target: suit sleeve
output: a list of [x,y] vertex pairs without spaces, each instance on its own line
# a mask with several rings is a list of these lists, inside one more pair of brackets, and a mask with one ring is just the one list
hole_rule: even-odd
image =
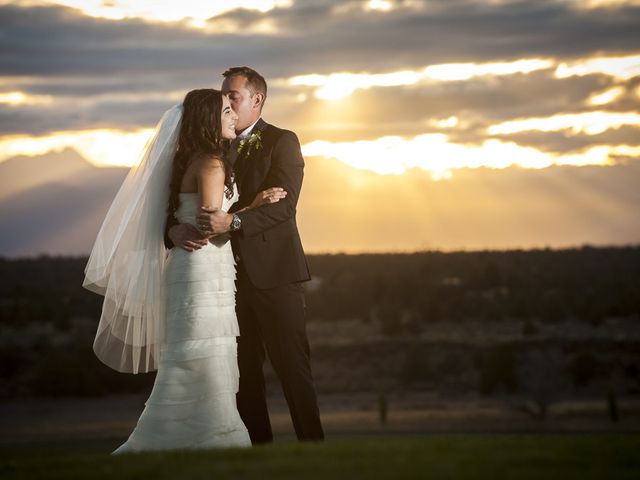
[[285,198],[276,203],[270,204],[265,204],[238,214],[242,223],[242,228],[238,233],[244,237],[251,237],[282,223],[295,216],[297,204],[301,189],[303,179],[304,161],[297,136],[292,131],[285,131],[277,141],[272,152],[271,167],[263,184],[263,189],[274,187],[282,187],[288,193]]

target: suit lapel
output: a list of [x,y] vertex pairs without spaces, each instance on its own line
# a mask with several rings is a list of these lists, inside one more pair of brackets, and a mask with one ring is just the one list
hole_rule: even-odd
[[[240,154],[236,162],[235,174],[238,181],[238,187],[241,193],[242,191],[242,184],[246,178],[251,165],[259,156],[263,154],[264,146],[264,137],[261,141],[263,147],[259,149],[253,148],[248,155]],[[261,117],[252,130],[252,134],[257,132],[265,130],[268,125]]]

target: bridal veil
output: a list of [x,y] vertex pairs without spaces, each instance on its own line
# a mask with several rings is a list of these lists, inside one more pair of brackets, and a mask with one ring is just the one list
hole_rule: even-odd
[[164,230],[172,165],[178,138],[182,113],[182,103],[165,112],[137,162],[131,169],[118,192],[101,226],[86,267],[83,287],[104,296],[103,308],[93,346],[94,352],[103,363],[120,372],[137,373],[157,370],[164,330],[163,321],[162,276],[166,253],[164,245]]

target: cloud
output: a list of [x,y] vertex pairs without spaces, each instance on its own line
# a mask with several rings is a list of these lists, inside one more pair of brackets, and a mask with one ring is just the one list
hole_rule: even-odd
[[[271,88],[265,112],[266,118],[277,125],[295,130],[304,144],[315,141],[344,142],[369,141],[392,135],[411,137],[427,134],[446,134],[450,144],[479,147],[489,138],[523,145],[562,155],[584,152],[590,147],[605,145],[638,145],[638,100],[636,80],[627,81],[622,85],[609,76],[596,75],[558,79],[553,76],[553,69],[529,74],[479,78],[467,81],[437,83],[426,87],[411,86],[357,90],[351,96],[337,102],[325,102],[310,95],[302,102],[296,97],[300,92],[276,85]],[[66,145],[72,146],[87,155],[96,151],[86,147],[85,139],[101,137],[103,132],[110,132],[108,145],[128,145],[127,137],[149,129],[157,122],[163,111],[180,100],[181,93],[161,95],[151,92],[143,94],[121,92],[113,95],[93,95],[86,98],[65,100],[59,97],[51,104],[24,105],[19,108],[0,108],[0,126],[6,134],[0,138],[0,160],[14,154],[31,154]],[[137,153],[132,146],[126,153],[113,148],[111,156],[89,157],[96,162],[131,164]],[[592,107],[589,101],[593,94],[612,88],[622,88],[625,92],[604,107]],[[59,114],[67,101],[73,103],[73,114],[63,117]],[[543,135],[526,133],[525,128],[537,128],[548,131]],[[563,131],[557,136],[553,130]]]
[[591,94],[587,101],[590,105],[597,106],[605,105],[611,103],[621,97],[625,92],[624,87],[620,86],[615,86],[599,92],[595,92]]
[[517,133],[522,131],[537,130],[545,132],[564,130],[569,130],[574,133],[584,133],[588,135],[596,135],[609,129],[627,125],[640,126],[640,113],[630,112],[591,111],[574,114],[557,114],[549,117],[535,118],[529,118],[513,120],[490,126],[487,130],[489,134],[493,135]]
[[243,9],[256,10],[260,12],[266,12],[275,8],[287,7],[291,5],[291,0],[226,0],[222,2],[203,2],[199,0],[181,0],[178,8],[173,0],[138,0],[134,1],[118,0],[111,0],[107,2],[100,0],[52,0],[48,3],[68,6],[79,9],[85,14],[93,17],[117,20],[128,18],[141,18],[154,21],[173,22],[184,20],[193,27],[201,27],[208,18],[237,9]]
[[621,57],[600,57],[560,64],[556,70],[556,76],[559,78],[565,78],[571,76],[580,76],[589,75],[595,73],[602,73],[624,79],[629,79],[640,74],[640,55],[632,55]]
[[[601,75],[555,79],[552,69],[524,75],[478,78],[462,82],[446,82],[417,87],[413,86],[357,90],[349,97],[334,103],[323,102],[310,96],[303,105],[293,103],[283,103],[282,117],[302,133],[308,141],[314,138],[327,140],[354,141],[360,139],[371,139],[392,134],[410,136],[425,133],[446,133],[454,141],[461,143],[480,143],[491,136],[487,131],[491,126],[519,119],[534,118],[549,118],[559,114],[586,115],[595,108],[588,101],[592,94],[619,85],[615,79]],[[634,82],[630,81],[622,86],[626,93],[606,106],[606,111],[612,114],[639,111],[640,102],[634,91]],[[458,119],[455,126],[441,126],[438,122],[454,116]],[[626,142],[637,143],[637,137],[630,136]]]
[[18,91],[6,91],[0,93],[0,104],[5,104],[11,106],[24,105],[28,105],[49,104],[53,102],[53,97],[50,95],[38,95],[28,94]]
[[425,3],[420,7],[395,9],[389,13],[337,10],[334,2],[297,2],[290,8],[278,8],[265,13],[236,10],[214,17],[212,21],[236,22],[242,31],[253,22],[268,20],[274,24],[276,34],[248,35],[195,30],[179,23],[159,24],[136,19],[114,21],[83,16],[79,11],[62,7],[24,7],[12,5],[0,5],[0,26],[4,34],[0,40],[3,56],[2,75],[94,75],[99,72],[107,75],[198,70],[207,67],[212,71],[241,63],[256,65],[270,77],[287,77],[307,73],[329,73],[337,71],[392,71],[428,64],[475,62],[544,57],[572,58],[605,51],[633,52],[639,40],[640,7],[631,6],[602,10],[577,11],[565,2],[498,2],[450,1]]
[[42,155],[50,151],[71,148],[101,166],[131,166],[138,158],[152,133],[152,129],[145,129],[133,131],[122,131],[106,129],[98,129],[99,130],[64,131],[40,137],[20,136],[13,136],[0,140],[0,158],[5,159],[15,155],[26,155],[31,156]]
[[[306,145],[318,140],[333,144],[369,141],[394,135],[407,139],[428,135],[446,135],[448,144],[477,151],[490,139],[497,145],[519,142],[523,152],[539,148],[540,158],[576,155],[600,147],[637,146],[637,112],[640,106],[639,39],[640,7],[622,2],[585,6],[573,1],[525,2],[483,2],[474,0],[381,2],[381,8],[367,8],[366,2],[335,2],[313,0],[264,11],[235,8],[213,16],[198,30],[182,21],[158,22],[141,15],[116,21],[97,16],[87,17],[80,10],[58,6],[0,5],[0,52],[0,145],[0,157],[72,145],[94,160],[129,164],[135,153],[107,155],[87,145],[101,144],[100,138],[120,139],[133,150],[125,135],[137,136],[155,124],[162,113],[192,88],[220,85],[220,72],[230,65],[251,64],[264,73],[271,84],[265,115],[273,123],[295,130]],[[347,94],[331,104],[314,97],[319,91],[331,98]],[[257,33],[261,21],[273,25],[272,31]],[[548,134],[539,135],[524,128],[543,128]],[[571,133],[555,131],[563,127],[573,128]],[[6,145],[17,141],[12,151]]]
[[425,134],[407,139],[396,136],[384,137],[369,141],[343,142],[336,143],[324,141],[315,141],[303,146],[303,155],[337,159],[355,168],[369,170],[381,174],[402,174],[411,169],[417,168],[430,172],[434,179],[452,178],[457,170],[482,168],[501,169],[514,166],[530,169],[539,169],[557,165],[613,165],[615,156],[640,157],[640,146],[619,145],[615,146],[595,146],[574,154],[553,154],[529,147],[523,147],[513,142],[490,139],[477,146],[463,145],[450,142],[445,134]]
[[581,134],[574,134],[566,130],[562,130],[554,132],[545,132],[537,130],[532,130],[506,135],[496,135],[497,139],[514,142],[523,147],[529,146],[543,152],[559,155],[580,152],[595,146],[632,145],[638,145],[637,140],[640,136],[640,126],[625,126],[610,129],[598,134],[593,135]]
[[[624,80],[632,78],[640,73],[640,55],[631,55],[624,57],[604,57],[573,60],[571,67],[564,63],[558,63],[551,59],[520,59],[508,62],[469,63],[457,63],[430,65],[420,69],[381,73],[358,73],[348,72],[332,73],[328,75],[310,74],[297,76],[287,79],[288,85],[315,87],[315,97],[325,100],[338,100],[351,94],[356,90],[377,87],[395,87],[421,84],[428,87],[437,82],[453,82],[466,81],[480,77],[495,77],[530,73],[555,67],[555,78],[601,74]],[[595,99],[596,104],[608,103],[615,97],[603,99]],[[621,87],[617,87],[618,96],[625,90]]]
[[315,96],[324,100],[335,100],[343,98],[351,94],[357,89],[368,89],[372,87],[391,87],[432,83],[436,81],[460,81],[469,80],[476,77],[510,75],[526,73],[549,68],[553,65],[553,61],[540,59],[521,59],[511,62],[489,63],[479,64],[471,63],[430,65],[418,70],[408,70],[375,74],[346,72],[327,75],[312,74],[297,76],[288,79],[289,84],[295,86],[307,86],[316,87]]

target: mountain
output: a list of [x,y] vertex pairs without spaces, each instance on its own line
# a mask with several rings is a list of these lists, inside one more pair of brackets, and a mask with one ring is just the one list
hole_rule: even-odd
[[31,157],[27,156],[17,156],[0,163],[0,200],[43,184],[64,180],[79,173],[95,170],[92,165],[73,149],[67,148],[60,151],[52,151],[40,156]]
[[0,238],[0,255],[10,257],[43,254],[83,255],[89,252],[108,207],[128,171],[126,168],[97,168],[72,149],[35,157],[14,157],[0,164],[0,184],[2,188],[0,199],[0,224],[4,233]]

